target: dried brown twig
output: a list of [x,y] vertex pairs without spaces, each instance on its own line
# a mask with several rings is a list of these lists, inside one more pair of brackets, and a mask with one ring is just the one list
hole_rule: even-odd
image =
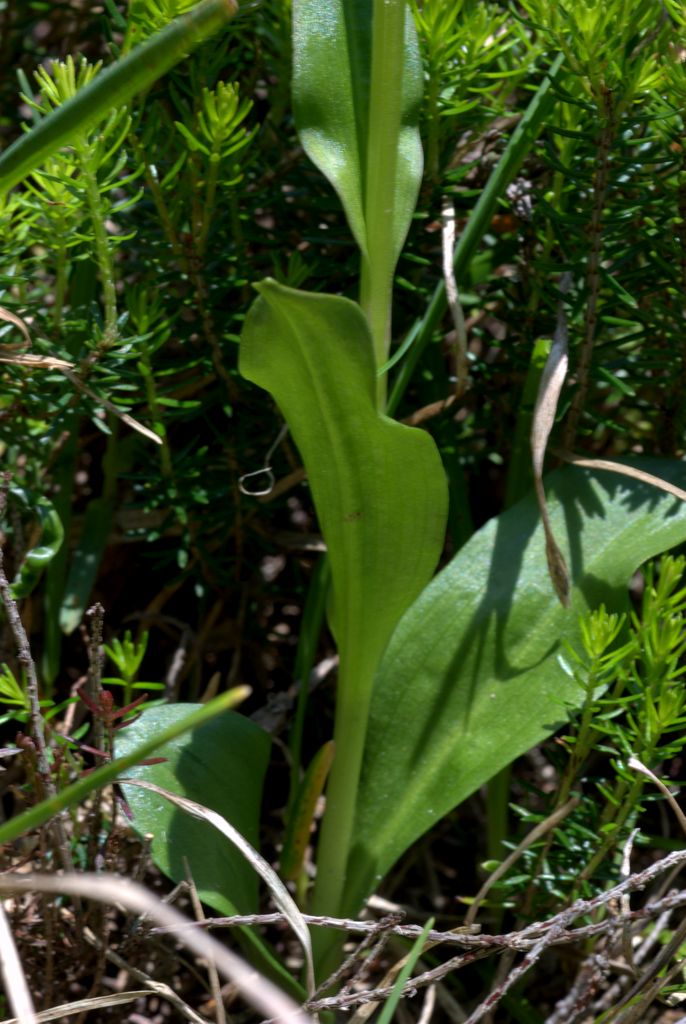
[[[5,572],[3,551],[0,546],[0,597],[5,610],[10,631],[17,647],[17,660],[25,672],[31,724],[31,739],[36,758],[38,773],[45,797],[56,796],[56,789],[51,772],[47,754],[43,714],[40,708],[38,678],[27,634],[21,619],[18,607]],[[51,826],[61,866],[67,871],[73,867],[63,816],[57,814]],[[0,491],[0,516],[5,511],[9,481],[6,473]]]
[[[412,996],[420,989],[436,983],[448,974],[487,956],[507,949],[525,953],[524,957],[508,976],[468,1018],[468,1024],[474,1024],[495,1007],[513,984],[535,965],[544,951],[552,947],[577,943],[604,935],[615,936],[629,923],[640,923],[655,919],[667,911],[686,905],[686,890],[676,891],[633,910],[626,910],[597,922],[575,928],[570,927],[576,918],[587,916],[600,907],[618,903],[625,895],[641,890],[665,873],[682,868],[686,863],[686,851],[676,851],[640,872],[634,873],[613,887],[589,899],[579,900],[547,921],[534,923],[516,932],[494,935],[455,931],[443,932],[434,929],[427,934],[427,942],[437,945],[461,947],[463,951],[446,962],[409,980],[404,987],[403,996]],[[304,1005],[309,1012],[347,1008],[384,1001],[391,994],[392,985],[354,992],[345,991],[335,996],[311,1000]],[[360,935],[378,934],[381,922],[303,915],[308,926],[334,928]],[[209,919],[204,922],[187,923],[183,929],[261,925],[283,921],[283,915],[276,913],[265,915],[244,915]],[[388,934],[415,940],[423,929],[415,925],[394,924],[391,920],[386,930]],[[167,931],[159,928],[153,932]]]

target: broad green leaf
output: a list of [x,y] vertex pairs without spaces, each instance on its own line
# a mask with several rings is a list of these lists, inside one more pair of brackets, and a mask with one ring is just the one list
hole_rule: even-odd
[[[229,712],[160,746],[157,755],[167,757],[166,763],[135,766],[121,775],[157,785],[168,792],[205,806],[225,819],[256,849],[259,843],[259,819],[263,784],[271,745],[267,734],[246,717]],[[152,857],[161,870],[176,882],[186,879],[186,859],[201,899],[221,914],[254,913],[258,902],[258,876],[240,851],[228,843],[225,837],[207,822],[190,818],[163,797],[140,788],[122,786],[134,815],[134,827],[142,834],[153,833]],[[203,711],[205,705],[163,705],[144,711],[140,719],[117,734],[117,756],[150,742],[161,730],[177,728]],[[253,962],[279,981],[289,991],[297,995],[299,986],[254,929],[241,928],[241,938]]]
[[[527,498],[484,526],[433,581],[399,624],[380,665],[373,692],[349,873],[346,911],[353,911],[412,842],[510,762],[560,727],[584,696],[564,667],[564,642],[579,645],[579,616],[603,602],[612,612],[628,609],[628,581],[640,563],[686,540],[686,506],[673,497],[634,480],[601,471],[592,472],[568,466],[546,478],[552,526],[569,562],[572,580],[571,609],[561,607],[548,578],[543,530],[533,497]],[[678,462],[642,459],[631,464],[684,486],[686,467]]]
[[422,171],[422,156],[418,130],[423,74],[415,28],[409,8],[403,1],[404,39],[400,46],[400,66],[386,67],[386,74],[401,82],[398,96],[372,95],[373,19],[381,5],[370,0],[293,0],[293,106],[299,136],[307,154],[335,188],[345,210],[349,225],[361,251],[368,256],[368,151],[379,142],[377,129],[370,137],[370,122],[375,120],[371,105],[385,99],[399,101],[393,142],[397,156],[394,179],[385,183],[387,209],[392,210],[393,266],[397,260],[413,214]]
[[64,532],[60,518],[54,506],[47,498],[33,494],[22,488],[13,485],[9,490],[12,497],[34,513],[40,525],[40,534],[37,542],[24,555],[11,587],[12,595],[17,601],[29,595],[38,583],[44,571],[59,552],[63,542]]
[[210,36],[224,26],[237,10],[234,0],[203,0],[194,9],[176,19],[157,34],[97,75],[95,79],[68,102],[39,122],[37,126],[7,148],[0,157],[0,194],[8,191],[61,147],[69,144],[74,135],[105,117],[111,110],[126,103],[137,93],[146,89]]
[[375,664],[398,620],[430,578],[442,549],[448,492],[438,453],[430,436],[421,430],[407,427],[378,414],[375,405],[375,373],[367,324],[357,304],[343,298],[296,291],[268,279],[256,287],[260,295],[249,311],[243,333],[240,357],[240,373],[272,394],[285,417],[306,466],[320,525],[327,544],[332,574],[332,601],[328,617],[340,652],[361,648]]
[[358,305],[343,298],[299,292],[265,280],[245,322],[239,364],[243,375],[271,392],[283,412],[305,463],[322,533],[327,543],[332,579],[329,619],[341,658],[335,735],[336,753],[328,793],[326,824],[319,847],[328,868],[318,872],[318,885],[323,891],[314,904],[332,914],[342,894],[347,845],[351,838],[357,783],[373,676],[380,657],[399,618],[429,581],[442,548],[447,508],[447,489],[439,455],[429,434],[401,425],[377,413],[375,402],[375,368],[368,325]]
[[85,514],[82,532],[73,556],[64,592],[64,598],[59,614],[59,625],[64,634],[69,635],[80,625],[89,602],[95,581],[107,544],[112,524],[114,509],[113,502],[107,498],[98,498],[90,502]]
[[[249,719],[237,713],[228,712],[189,733],[185,733],[159,749],[156,755],[168,759],[160,764],[134,766],[127,773],[127,777],[152,783],[174,794],[202,804],[226,818],[254,848],[259,844],[258,827],[263,782],[270,751],[269,736]],[[201,899],[223,914],[250,913],[257,909],[258,877],[243,855],[227,842],[223,836],[205,822],[189,817],[164,798],[148,790],[124,786],[125,795],[134,815],[133,826],[142,834],[152,834],[152,856],[161,871],[178,883],[185,879],[187,861]],[[125,754],[172,723],[184,721],[199,705],[161,705],[146,709],[139,719],[118,733],[117,755]]]
[[128,785],[142,788],[164,798],[193,818],[212,826],[238,850],[265,884],[269,891],[271,900],[290,925],[302,946],[306,961],[306,970],[309,995],[313,995],[315,988],[311,938],[308,926],[300,910],[284,884],[269,862],[249,843],[238,829],[222,815],[200,803],[181,796],[143,779],[134,780],[129,777]]
[[200,706],[183,719],[172,722],[166,729],[159,729],[138,746],[131,749],[126,756],[117,756],[116,760],[107,762],[59,791],[53,796],[45,799],[0,825],[0,845],[10,842],[24,834],[43,825],[57,814],[82,802],[90,793],[115,781],[118,775],[124,774],[141,760],[147,758],[161,746],[183,733],[199,727],[210,719],[244,700],[250,693],[249,688],[242,686],[225,692],[206,704]]

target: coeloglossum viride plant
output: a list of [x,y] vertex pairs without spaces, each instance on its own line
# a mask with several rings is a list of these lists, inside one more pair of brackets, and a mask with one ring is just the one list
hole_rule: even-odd
[[[569,567],[569,608],[562,607],[550,583],[538,507],[528,496],[478,531],[435,580],[430,582],[443,545],[448,493],[438,453],[428,434],[392,421],[387,414],[447,305],[441,287],[409,336],[407,355],[387,404],[386,375],[390,344],[393,271],[413,213],[421,175],[421,153],[417,129],[422,77],[413,23],[405,1],[350,3],[296,0],[293,6],[293,102],[297,128],[306,152],[336,189],[361,255],[359,302],[333,295],[300,291],[267,279],[256,286],[259,296],[247,315],[239,353],[241,374],[274,395],[303,459],[327,551],[330,580],[328,619],[340,653],[333,760],[318,848],[312,910],[332,915],[353,913],[411,843],[513,759],[559,727],[582,698],[557,658],[567,644],[580,647],[579,615],[602,604],[616,612],[626,609],[626,581],[640,563],[686,538],[686,514],[675,499],[634,479],[568,467],[546,478],[550,523]],[[464,273],[498,203],[553,108],[562,73],[557,58],[530,101],[454,251],[457,279]],[[218,908],[245,896],[218,876],[203,886],[203,897]],[[218,744],[205,747],[207,771],[232,771],[233,754]],[[202,843],[178,830],[159,855],[170,872],[170,846],[197,853]],[[684,480],[678,461],[643,460],[642,467],[668,480]],[[338,941],[316,933],[320,970],[334,963]],[[130,800],[142,823],[153,815],[150,794],[138,792]],[[183,789],[183,756],[166,772],[165,787]],[[143,713],[141,728],[154,729],[156,710]],[[155,766],[134,772],[151,779],[161,770]]]
[[[429,582],[443,547],[448,492],[436,446],[427,433],[393,422],[387,414],[446,307],[440,289],[410,335],[407,358],[396,376],[390,401],[386,400],[393,273],[415,206],[422,170],[417,123],[423,76],[410,11],[404,2],[294,0],[294,111],[303,147],[338,192],[361,256],[359,301],[296,290],[266,279],[247,318],[241,344],[240,367],[244,376],[272,393],[284,414],[306,467],[328,554],[331,581],[329,620],[340,654],[334,756],[320,838],[313,909],[331,914],[353,913],[410,844],[501,768],[560,725],[582,697],[557,660],[564,641],[578,647],[579,613],[601,605],[622,611],[628,577],[640,562],[686,538],[686,517],[675,500],[631,479],[568,468],[548,477],[551,524],[571,568],[570,609],[562,608],[550,585],[537,506],[528,497],[480,530],[433,582]],[[176,746],[163,765],[129,770],[183,793],[193,786],[237,825],[256,835],[261,787],[269,745],[257,726],[237,716]],[[223,912],[255,906],[257,888],[250,872],[232,867],[203,831],[192,831],[173,809],[162,819],[158,794],[127,792],[141,829],[156,815],[155,858],[172,877],[179,877],[184,853],[190,856],[201,897]],[[498,202],[525,157],[556,100],[560,60],[541,81],[457,244],[454,260],[458,280],[481,239]],[[126,732],[132,744],[198,711],[172,706],[150,709]],[[683,479],[680,463],[656,462],[651,468],[664,478]],[[239,765],[246,771],[238,807],[231,804],[238,786],[225,786]],[[320,964],[331,962],[335,944],[320,936]]]
[[[303,147],[338,192],[361,255],[360,305],[338,297],[298,292],[265,280],[245,323],[240,360],[242,374],[273,393],[303,458],[332,568],[329,620],[340,654],[333,760],[319,844],[312,909],[317,913],[352,914],[410,843],[512,759],[558,727],[578,698],[556,659],[561,643],[578,641],[579,613],[602,602],[623,608],[627,578],[643,560],[686,536],[686,516],[673,499],[653,494],[645,485],[572,469],[559,471],[549,481],[552,527],[564,541],[571,570],[570,609],[562,608],[551,588],[534,501],[526,499],[478,532],[439,577],[416,599],[437,560],[446,512],[445,479],[428,437],[391,423],[385,415],[385,365],[389,352],[392,272],[413,210],[421,166],[416,127],[420,77],[414,31],[405,2],[346,4],[295,0],[293,107]],[[532,141],[550,98],[542,87],[529,108],[528,134],[518,137],[520,161]],[[652,468],[669,480],[682,477],[679,464],[659,463]],[[325,962],[327,940],[322,938],[320,953]]]

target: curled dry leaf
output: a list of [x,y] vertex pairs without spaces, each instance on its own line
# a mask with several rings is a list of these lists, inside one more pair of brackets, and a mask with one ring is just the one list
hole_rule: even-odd
[[31,347],[31,337],[27,325],[23,319],[6,308],[0,305],[0,319],[16,326],[21,332],[24,338],[24,342],[17,345],[8,346],[2,345],[0,349],[10,350],[18,348]]
[[682,810],[674,796],[658,776],[654,773],[635,756],[631,756],[627,763],[629,768],[642,774],[648,778],[656,785],[666,798],[670,805],[684,833],[686,834],[686,816]]
[[187,813],[212,825],[236,846],[269,888],[274,903],[288,921],[303,948],[306,962],[308,992],[311,996],[315,991],[312,947],[309,929],[302,914],[279,877],[269,864],[223,816],[199,803],[171,792],[150,782],[138,779],[130,779],[120,778],[120,782],[125,785],[132,785],[147,789],[158,794],[171,802]]
[[[25,366],[32,368],[51,369],[57,369],[61,370],[73,368],[73,364],[57,357],[45,356],[34,354],[24,354],[8,355],[0,354],[0,363]],[[0,347],[0,352],[4,351]]]
[[[531,436],[532,459],[535,490],[544,528],[546,555],[550,577],[557,596],[566,608],[569,604],[570,581],[568,569],[563,555],[554,537],[550,522],[542,476],[544,459],[548,441],[555,419],[559,397],[568,371],[568,334],[562,298],[558,307],[557,324],[550,352],[542,374],[533,416]],[[564,274],[561,284],[561,292],[565,293],[571,284],[569,274]]]
[[197,929],[186,929],[189,919],[138,884],[126,878],[106,873],[66,873],[62,875],[21,874],[15,873],[0,874],[0,893],[30,893],[41,892],[58,895],[69,894],[111,905],[120,904],[137,915],[148,915],[158,926],[174,930],[180,942],[198,956],[214,962],[218,970],[263,1017],[268,1017],[276,1024],[313,1024],[312,1019],[288,996],[239,957],[212,937]]

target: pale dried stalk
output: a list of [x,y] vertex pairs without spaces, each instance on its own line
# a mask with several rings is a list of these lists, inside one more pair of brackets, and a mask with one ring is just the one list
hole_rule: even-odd
[[[15,875],[0,875],[0,892],[41,892],[79,896],[112,905],[120,904],[136,914],[149,916],[159,924],[171,928],[182,926],[188,921],[178,911],[166,905],[140,885],[123,878],[105,874],[84,873],[80,874],[69,873],[60,876],[28,875],[19,877]],[[213,960],[224,977],[235,984],[244,999],[261,1013],[283,1024],[312,1024],[311,1020],[296,1003],[237,956],[204,932],[193,930],[179,936],[180,940],[197,956]]]
[[[51,773],[47,755],[43,717],[40,706],[37,674],[28,638],[21,619],[16,601],[12,595],[11,588],[4,570],[4,554],[0,546],[0,596],[4,605],[8,623],[17,648],[17,659],[26,672],[27,690],[30,711],[31,731],[36,753],[38,771],[46,798],[56,796],[56,789]],[[61,865],[66,870],[71,869],[73,865],[67,836],[62,815],[58,815],[51,824]]]
[[[62,1004],[40,1012],[35,1015],[34,1020],[39,1024],[90,1011],[125,1004],[150,995],[148,990],[137,990],[78,1000],[70,1003]],[[4,1019],[0,1024],[22,1024],[21,1018]]]
[[82,391],[95,402],[109,411],[132,429],[160,446],[163,442],[162,438],[128,414],[124,412],[107,399],[93,391],[72,369],[61,368],[62,372],[78,390]]
[[[211,960],[207,966],[210,988],[215,1004],[215,1010],[216,1024],[228,1024],[221,990],[221,985],[216,967]],[[194,914],[196,921],[201,922],[205,920],[203,909],[191,871],[188,859],[184,856],[184,868]]]
[[517,983],[537,962],[545,951],[552,943],[562,929],[562,922],[552,928],[549,933],[541,938],[514,969],[510,972],[505,980],[491,992],[487,998],[480,1004],[468,1018],[465,1024],[477,1024],[497,1006],[513,985]]
[[628,766],[634,770],[639,772],[649,778],[661,791],[668,801],[683,831],[686,835],[686,816],[679,805],[677,801],[666,785],[648,768],[638,758],[631,756],[628,761]]
[[[649,882],[678,865],[686,864],[686,851],[677,851],[608,890],[586,900],[579,900],[547,922],[531,924],[520,932],[504,936],[461,935],[460,942],[473,947],[471,951],[455,957],[439,967],[421,974],[407,982],[403,990],[404,995],[411,995],[418,989],[441,979],[451,972],[506,947],[528,951],[523,960],[500,986],[488,998],[468,1020],[473,1024],[496,1006],[514,982],[532,967],[546,948],[617,930],[618,920],[610,918],[596,924],[568,930],[572,921],[610,903],[616,902],[625,893],[643,889]],[[367,1004],[380,1002],[386,999],[392,990],[391,986],[377,988],[371,992],[353,993],[309,1003],[305,1007],[316,1011],[348,1007],[361,1004],[366,1012]],[[638,918],[648,913],[656,914],[673,901],[673,897],[668,897],[658,903],[650,904],[641,911],[631,913],[631,918]],[[678,893],[676,902],[682,905],[686,902],[686,893]]]
[[4,908],[0,902],[0,969],[4,983],[4,991],[11,1007],[17,1015],[16,1024],[36,1024],[37,1020],[30,992],[26,980],[22,964],[12,934]]
[[611,472],[645,483],[672,495],[682,501],[686,501],[686,491],[670,482],[632,466],[608,460],[584,457],[576,455],[563,449],[553,449],[553,454],[564,461],[580,467]]
[[[96,394],[74,371],[74,363],[50,356],[43,356],[24,353],[17,354],[8,347],[0,345],[0,363],[19,365],[29,368],[54,369],[60,370],[74,386],[128,425],[132,429],[157,444],[162,445],[162,438],[128,414],[119,409],[107,399]],[[32,343],[29,330],[24,320],[4,307],[0,306],[0,319],[11,323],[21,331],[26,346],[30,348]]]
[[[594,953],[587,957],[578,970],[573,985],[564,998],[558,1001],[552,1013],[546,1019],[545,1024],[569,1024],[578,1020],[579,1013],[585,1011],[594,994],[601,989],[601,985],[607,974],[609,966],[606,958]],[[622,992],[618,987],[617,992]]]
[[98,949],[104,949],[106,959],[139,983],[145,986],[146,995],[152,993],[165,1000],[178,1011],[183,1018],[194,1024],[206,1024],[206,1019],[198,1014],[182,1000],[180,996],[165,983],[154,979],[140,969],[129,963],[113,950],[99,940],[90,929],[84,928],[84,939]]
[[430,985],[427,990],[420,1015],[416,1024],[430,1024],[432,1019],[436,1001],[436,985]]
[[442,205],[442,266],[447,304],[453,321],[455,336],[455,372],[456,380],[454,397],[457,401],[466,391],[469,381],[469,376],[466,323],[460,300],[454,269],[455,231],[455,212],[453,203],[448,197],[444,197]]
[[[523,936],[523,931],[497,935],[481,934],[469,934],[463,929],[457,928],[449,932],[430,931],[426,938],[438,945],[449,946],[453,945],[471,949],[483,949],[494,952],[506,949],[525,951],[533,947],[536,940],[535,934]],[[187,921],[184,927],[190,929],[201,927],[207,930],[230,927],[259,926],[286,922],[285,915],[278,913],[269,914],[236,915],[224,918],[210,918],[202,922]],[[302,915],[309,925],[336,929],[365,935],[379,932],[382,922],[372,922],[307,915]],[[636,922],[646,921],[663,912],[669,912],[686,905],[686,891],[679,891],[648,903],[643,908],[631,911],[630,920]],[[616,930],[616,920],[607,918],[600,922],[565,931],[556,942],[557,945],[579,942]],[[389,934],[409,939],[416,939],[421,933],[421,928],[414,925],[390,925],[387,930]],[[536,925],[539,934],[545,931],[556,919]],[[152,928],[151,934],[164,933],[170,929],[164,928]]]
[[[29,330],[24,320],[3,306],[0,306],[0,320],[10,323],[18,328],[22,334],[24,339],[24,344],[19,343],[18,347],[23,349],[24,345],[29,348],[31,347],[31,339]],[[11,346],[12,350],[16,349],[16,346]],[[7,347],[3,345],[2,348],[6,349]]]
[[[674,975],[682,970],[684,965],[684,959],[678,960],[668,968],[667,965],[680,949],[686,937],[686,918],[673,933],[669,941],[661,950],[632,987],[626,992],[621,1000],[612,1010],[621,1012],[612,1012],[607,1019],[608,1024],[638,1024],[645,1019],[645,1012],[658,995],[661,989],[666,986]],[[665,975],[659,974],[666,967]]]
[[[631,932],[629,925],[628,918],[631,909],[630,902],[630,894],[624,893],[620,901],[623,921],[622,928],[622,945],[624,960],[631,971],[635,970]],[[631,868],[630,864],[634,841],[639,833],[639,829],[633,829],[625,843],[622,851],[621,874],[623,878],[629,878],[631,874]]]

